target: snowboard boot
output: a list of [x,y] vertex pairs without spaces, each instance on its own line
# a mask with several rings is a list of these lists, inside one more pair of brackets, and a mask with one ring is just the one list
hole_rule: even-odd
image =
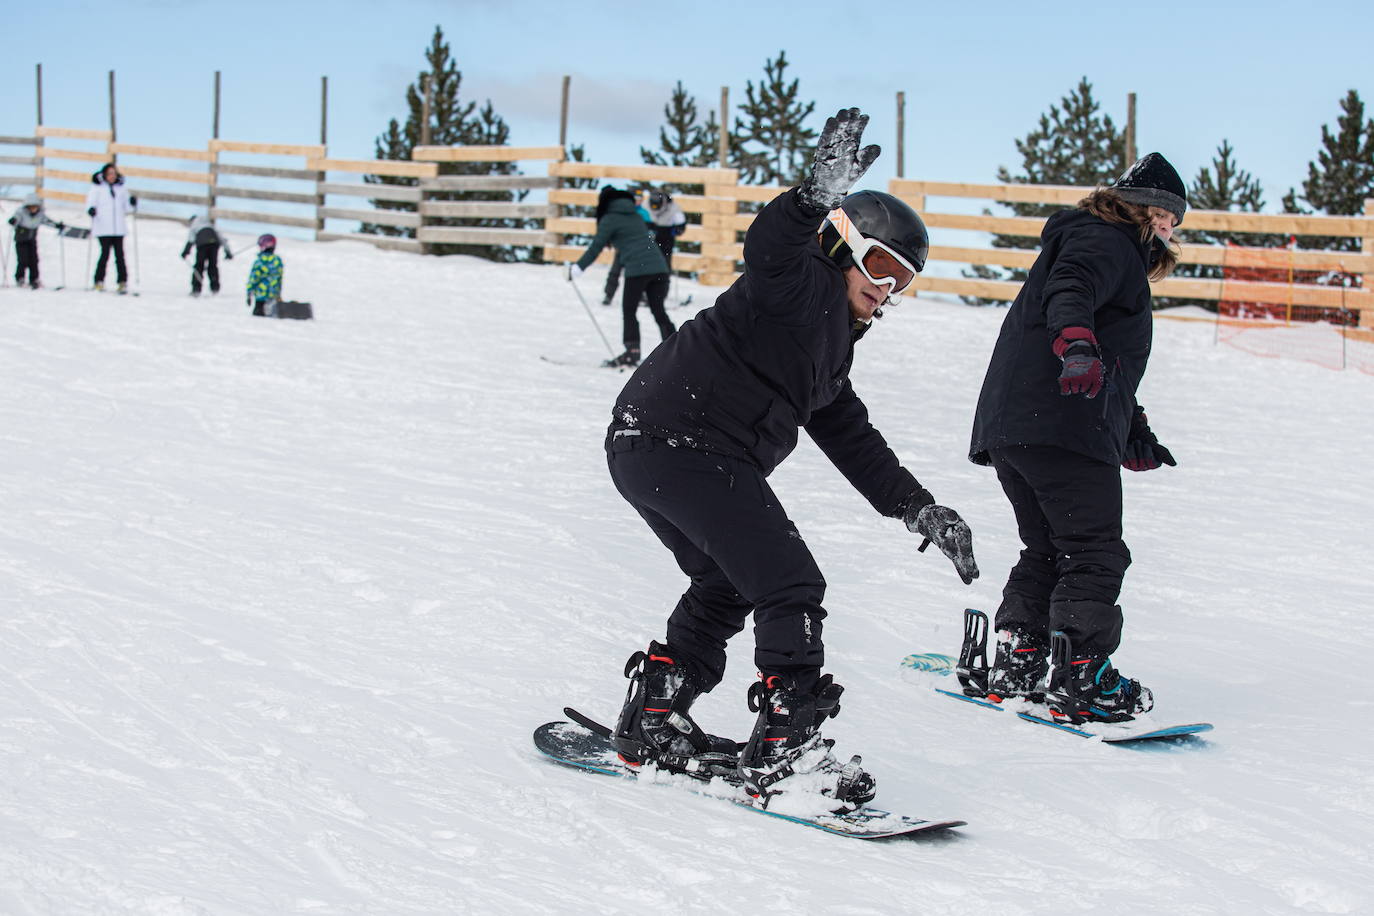
[[126,282],[119,282],[117,285],[117,292],[122,295],[127,294],[128,290],[128,286]]
[[1138,681],[1121,676],[1108,657],[1075,653],[1068,637],[1061,630],[1051,633],[1050,661],[1045,700],[1054,718],[1076,724],[1088,722],[1120,722],[1129,721],[1153,708],[1153,693]]
[[767,806],[774,796],[794,793],[824,796],[826,808],[836,813],[851,811],[871,800],[877,792],[874,777],[861,768],[862,759],[856,754],[847,764],[841,764],[832,753],[833,740],[821,736],[820,724],[838,714],[843,687],[834,683],[830,675],[824,675],[810,692],[802,692],[790,678],[759,675],[763,679],[751,686],[748,696],[750,710],[759,713],[751,737],[741,753],[738,772],[747,792]]
[[104,291],[105,287],[104,283],[100,281],[96,281],[93,286],[94,291],[100,292]]
[[632,367],[637,366],[640,360],[640,349],[633,347],[628,348],[620,355],[602,362],[604,367],[613,368]]
[[1037,703],[1044,703],[1044,682],[1049,660],[1049,650],[1045,635],[1031,630],[1015,627],[998,631],[995,659],[989,673],[986,696],[989,700],[999,703],[1009,699],[1024,699]]
[[704,779],[717,775],[732,776],[738,761],[739,745],[732,740],[705,733],[689,715],[690,706],[703,691],[697,677],[690,667],[675,662],[668,647],[652,641],[646,652],[634,652],[626,662],[625,675],[631,681],[625,702],[615,727],[612,738],[621,759],[632,766],[651,762],[662,769]]

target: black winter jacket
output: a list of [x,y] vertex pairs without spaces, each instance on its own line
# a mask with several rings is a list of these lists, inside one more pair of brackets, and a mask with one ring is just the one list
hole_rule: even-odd
[[[973,427],[969,459],[978,464],[989,464],[988,449],[1019,445],[1056,446],[1119,466],[1136,401],[1136,390],[1146,368],[1152,341],[1151,295],[1147,274],[1154,251],[1140,239],[1137,226],[1106,221],[1082,209],[1054,213],[1042,231],[1042,249],[1003,323],[980,394]],[[1052,351],[1052,342],[1065,327],[1087,327],[1095,332],[1105,369],[1103,390],[1093,399],[1061,395],[1057,380],[1062,364]]]
[[844,275],[818,246],[817,233],[824,216],[804,211],[792,189],[774,200],[759,213],[745,237],[743,275],[710,306],[678,329],[643,362],[617,397],[611,429],[633,428],[673,443],[742,458],[768,475],[795,447],[802,427],[857,490],[883,515],[896,517],[919,486],[871,423],[848,378],[855,344],[866,328],[850,318]]
[[577,263],[584,270],[590,266],[606,245],[612,245],[623,265],[626,278],[668,273],[667,263],[652,236],[648,225],[637,211],[632,199],[617,198],[610,201],[605,213],[598,222],[596,234],[591,245]]

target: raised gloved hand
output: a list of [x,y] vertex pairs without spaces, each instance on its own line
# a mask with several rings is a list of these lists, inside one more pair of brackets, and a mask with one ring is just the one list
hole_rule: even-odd
[[584,270],[576,263],[569,263],[567,268],[566,279],[570,282],[574,281],[584,273]]
[[1103,387],[1104,367],[1099,355],[1098,345],[1092,330],[1084,327],[1069,327],[1063,329],[1052,345],[1053,353],[1062,360],[1062,366],[1059,381],[1061,395],[1083,394],[1090,399],[1095,398]]
[[96,215],[96,210],[93,206],[87,209],[88,216],[94,218]]
[[[930,502],[913,499],[904,512],[903,520],[909,531],[922,535],[925,539],[917,550],[922,552],[933,541],[953,563],[964,584],[969,584],[980,575],[973,552],[971,530],[955,510]],[[928,499],[930,494],[918,490]]]
[[1163,464],[1177,467],[1177,462],[1167,448],[1160,444],[1148,425],[1147,417],[1142,407],[1136,406],[1133,415],[1125,451],[1122,461],[1122,466],[1133,471],[1145,471],[1159,468]]
[[862,134],[869,120],[868,116],[860,114],[859,108],[840,109],[834,117],[828,118],[818,140],[810,173],[799,188],[798,197],[801,204],[818,214],[825,214],[838,207],[853,186],[879,156],[880,148],[877,144],[860,148]]
[[137,197],[133,195],[130,195],[129,202],[131,207],[137,208]]
[[56,225],[56,230],[60,233],[64,231],[66,227],[64,222],[59,221]]

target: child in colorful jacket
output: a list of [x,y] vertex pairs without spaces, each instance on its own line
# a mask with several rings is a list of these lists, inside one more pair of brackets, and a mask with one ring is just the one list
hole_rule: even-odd
[[284,270],[282,259],[275,253],[276,238],[270,234],[264,234],[257,239],[260,252],[251,269],[247,282],[247,303],[253,307],[253,316],[275,317],[277,302],[281,299],[282,281]]

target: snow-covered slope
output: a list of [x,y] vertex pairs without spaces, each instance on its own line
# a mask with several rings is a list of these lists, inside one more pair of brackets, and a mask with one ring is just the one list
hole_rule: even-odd
[[[556,269],[384,253],[353,243],[282,242],[288,297],[314,302],[316,322],[252,320],[240,304],[248,256],[229,262],[222,296],[190,300],[179,225],[142,222],[139,299],[80,291],[0,291],[0,913],[643,913],[647,912],[1196,913],[1369,912],[1368,851],[1374,844],[1368,658],[1374,635],[1367,574],[1371,544],[1374,379],[1217,348],[1208,324],[1160,321],[1142,400],[1180,467],[1127,477],[1127,637],[1116,663],[1151,686],[1166,717],[1217,723],[1205,743],[1131,751],[1020,725],[940,697],[897,667],[908,651],[955,651],[963,606],[994,608],[1019,541],[994,476],[964,459],[974,399],[1003,312],[919,299],[896,310],[862,343],[853,379],[879,428],[926,486],[970,520],[983,577],[970,587],[896,522],[878,518],[806,440],[772,480],[829,578],[828,667],[847,688],[843,714],[827,728],[841,754],[861,753],[879,780],[879,803],[921,816],[966,818],[969,827],[926,840],[868,844],[834,838],[657,786],[627,784],[558,768],[537,757],[528,734],[570,703],[605,718],[619,709],[625,657],[656,636],[683,583],[674,563],[608,483],[600,441],[622,375],[592,368],[606,350]],[[749,633],[740,636],[726,682],[697,709],[714,731],[746,731]],[[67,278],[79,288],[84,250],[68,242]],[[60,255],[46,232],[44,278],[57,283]],[[592,304],[609,338],[618,340],[617,311]]]

